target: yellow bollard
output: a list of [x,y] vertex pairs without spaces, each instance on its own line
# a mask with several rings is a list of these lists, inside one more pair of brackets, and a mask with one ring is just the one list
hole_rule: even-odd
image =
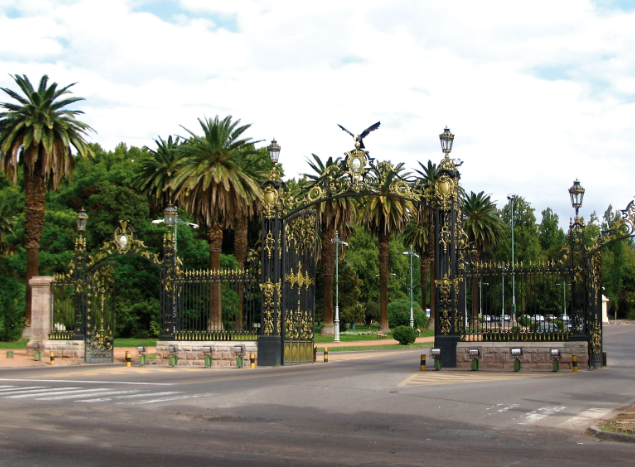
[[126,367],[131,367],[131,355],[130,351],[126,351],[125,353],[125,357]]
[[324,363],[328,363],[328,348],[324,348]]
[[426,371],[426,358],[427,358],[425,354],[422,354],[421,357],[420,367],[420,371]]
[[250,353],[250,368],[252,369],[256,368],[256,362],[255,353]]
[[50,351],[50,365],[54,365],[55,363],[55,356],[54,351]]
[[572,369],[573,373],[578,373],[578,366],[577,357],[578,356],[574,355],[572,357]]

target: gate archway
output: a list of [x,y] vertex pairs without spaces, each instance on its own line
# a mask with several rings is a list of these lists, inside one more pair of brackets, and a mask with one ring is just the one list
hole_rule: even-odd
[[[317,216],[314,207],[318,204],[345,197],[388,197],[402,199],[425,207],[434,211],[435,273],[435,344],[443,349],[443,365],[456,366],[456,345],[461,328],[458,311],[460,299],[464,299],[460,285],[462,278],[460,272],[469,245],[461,223],[462,219],[459,192],[459,164],[450,157],[454,135],[447,128],[440,136],[444,156],[440,163],[434,181],[416,177],[401,177],[389,162],[376,162],[358,142],[353,150],[344,153],[345,157],[338,165],[327,167],[318,179],[303,193],[296,195],[288,192],[278,169],[274,166],[262,187],[264,196],[261,241],[262,246],[261,259],[262,268],[261,285],[263,299],[262,332],[258,342],[259,364],[269,366],[296,363],[312,362],[313,336],[315,309],[315,277]],[[295,343],[298,335],[303,337]]]

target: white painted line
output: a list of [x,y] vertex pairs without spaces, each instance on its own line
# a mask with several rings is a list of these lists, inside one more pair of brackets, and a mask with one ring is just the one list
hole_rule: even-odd
[[[499,413],[502,413],[507,411],[516,407],[518,407],[518,404],[510,404],[512,405],[505,406],[499,409],[498,410]],[[500,406],[503,404],[498,404],[496,405]]]
[[178,397],[166,398],[150,400],[142,401],[138,402],[138,404],[144,404],[164,402],[176,400],[180,400],[193,398],[208,397],[216,395],[215,393],[205,393],[203,394],[199,394],[179,396]]
[[38,389],[45,388],[44,386],[40,386],[22,387],[23,388],[15,386],[8,389],[2,389],[0,390],[0,394],[8,392],[12,392],[18,390],[20,390],[25,389],[23,390],[32,389]]
[[607,408],[592,408],[587,410],[580,413],[579,415],[572,417],[561,423],[558,425],[561,426],[568,425],[577,426],[581,424],[587,424],[595,420],[604,418],[607,415],[613,411],[613,409]]
[[[136,394],[120,396],[117,396],[105,398],[90,399],[75,401],[78,402],[89,403],[96,402],[100,402],[109,401],[115,399],[135,398],[136,397],[161,396],[165,395],[178,394],[181,392],[179,391],[173,391],[171,392],[147,393]],[[123,391],[118,393],[129,392],[137,392],[135,391]],[[100,396],[103,394],[99,394]]]
[[15,386],[1,385],[0,386],[0,391],[2,387],[3,388],[11,388]]
[[72,391],[77,393],[75,394],[57,396],[43,397],[34,400],[59,400],[77,398],[83,397],[100,396],[107,394],[113,394],[123,393],[138,392],[137,390],[121,391],[109,391],[105,388],[100,388],[96,389],[85,389],[81,391]]
[[0,381],[32,382],[65,383],[74,383],[97,384],[116,384],[139,385],[149,385],[168,386],[175,385],[178,383],[160,383],[138,382],[129,382],[107,381],[96,381],[76,380],[54,379],[18,379],[0,378]]
[[[15,394],[38,393],[49,391],[52,389],[43,387],[45,388],[39,387],[41,388],[35,389],[26,388],[24,389],[20,388],[5,392],[0,393],[0,398],[7,398],[11,395]],[[61,388],[61,390],[67,389],[69,388]]]
[[518,424],[523,425],[527,424],[534,423],[546,417],[556,413],[566,408],[566,406],[552,406],[550,407],[542,407],[534,411],[528,413],[523,416],[523,422],[519,422]]
[[20,392],[16,395],[12,395],[4,397],[4,395],[0,395],[0,397],[3,397],[7,399],[20,398],[35,397],[39,397],[43,395],[53,394],[55,395],[60,394],[64,394],[73,392],[77,392],[78,390],[82,390],[82,388],[76,387],[67,387],[65,388],[60,388],[54,389],[50,388],[37,390],[32,391]]

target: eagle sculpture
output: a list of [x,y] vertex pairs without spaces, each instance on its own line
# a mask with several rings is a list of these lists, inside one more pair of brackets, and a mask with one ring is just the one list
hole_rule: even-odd
[[355,135],[341,125],[338,124],[339,127],[354,138],[356,148],[361,149],[366,149],[363,143],[363,139],[371,132],[379,128],[381,122],[377,122],[366,129],[359,135]]

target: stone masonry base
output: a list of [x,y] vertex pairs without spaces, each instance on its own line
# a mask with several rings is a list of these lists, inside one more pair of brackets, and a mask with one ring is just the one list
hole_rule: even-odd
[[572,369],[572,356],[577,355],[578,369],[588,369],[588,342],[574,342],[458,342],[457,347],[457,368],[469,369],[473,358],[469,354],[469,349],[480,349],[479,369],[490,369],[513,370],[514,362],[517,359],[510,354],[510,348],[521,348],[523,353],[520,358],[521,364],[521,370],[552,371],[553,358],[549,351],[554,348],[559,348],[561,354],[558,358],[560,363],[560,370]]
[[50,352],[53,351],[57,361],[72,363],[84,362],[85,348],[85,344],[83,340],[45,340],[39,348],[31,344],[31,341],[27,347],[27,355],[33,356],[34,352],[39,350],[42,354],[42,358],[50,359]]
[[[203,351],[203,346],[208,346],[212,348],[211,354],[212,358],[212,366],[217,367],[236,367],[236,356],[243,356],[245,366],[249,366],[249,361],[250,353],[255,353],[257,362],[257,341],[199,341],[195,342],[189,341],[158,341],[156,347],[158,365],[168,365],[170,356],[175,354],[178,359],[178,366],[204,366],[204,358],[210,354]],[[234,346],[242,346],[243,351],[236,351]],[[169,351],[169,346],[174,346],[176,350],[174,353]]]

